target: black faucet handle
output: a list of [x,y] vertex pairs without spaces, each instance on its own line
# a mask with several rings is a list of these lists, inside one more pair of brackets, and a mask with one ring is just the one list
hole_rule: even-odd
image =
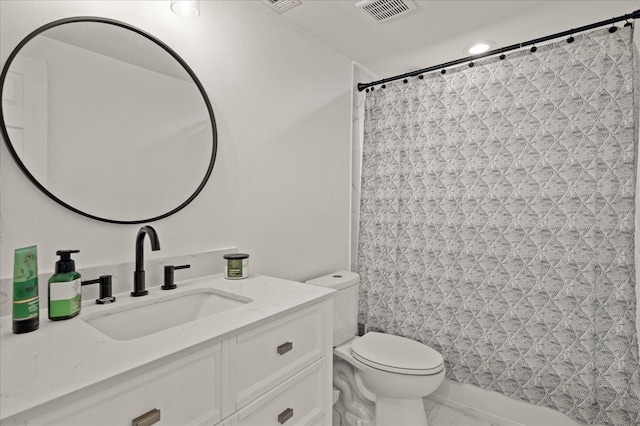
[[164,285],[160,286],[162,290],[171,290],[177,288],[177,286],[174,281],[174,272],[175,270],[191,268],[189,264],[184,265],[175,266],[173,265],[166,265],[164,268]]
[[98,299],[96,299],[96,304],[106,304],[111,303],[116,301],[116,298],[112,294],[112,275],[101,275],[98,279],[83,281],[81,283],[82,286],[94,284],[99,283],[100,287],[99,290],[100,295]]

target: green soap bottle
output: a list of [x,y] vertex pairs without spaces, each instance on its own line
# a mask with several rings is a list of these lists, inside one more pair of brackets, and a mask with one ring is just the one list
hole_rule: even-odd
[[55,274],[51,276],[48,282],[49,307],[48,314],[50,320],[62,320],[72,318],[79,314],[81,307],[81,275],[75,271],[75,263],[71,256],[72,253],[78,253],[80,250],[60,250],[55,253],[61,257],[55,264]]
[[38,277],[37,246],[15,249],[14,272],[13,313],[13,332],[17,334],[30,332],[39,329],[39,310]]

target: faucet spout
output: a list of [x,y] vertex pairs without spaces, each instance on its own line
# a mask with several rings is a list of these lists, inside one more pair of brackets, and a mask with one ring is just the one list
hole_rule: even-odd
[[154,228],[150,226],[144,226],[137,232],[135,251],[134,291],[130,293],[132,297],[137,297],[146,295],[148,292],[145,287],[144,255],[144,243],[145,235],[148,235],[150,240],[151,248],[154,251],[160,250],[160,245],[158,236]]

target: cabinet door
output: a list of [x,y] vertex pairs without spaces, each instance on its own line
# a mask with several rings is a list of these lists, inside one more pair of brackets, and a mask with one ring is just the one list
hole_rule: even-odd
[[137,374],[131,373],[133,377],[83,398],[66,404],[62,407],[51,410],[46,414],[28,421],[27,425],[107,425],[112,426],[121,425],[131,426],[134,419],[153,410],[159,410],[159,420],[156,425],[185,425],[214,424],[222,419],[222,386],[228,380],[228,376],[223,377],[222,358],[222,343],[188,355],[146,372]]
[[272,426],[314,425],[323,423],[323,408],[325,404],[326,391],[323,378],[324,368],[324,359],[315,363],[275,388],[271,391],[250,404],[238,412],[236,425],[245,426]]
[[323,315],[322,303],[304,309],[240,335],[236,339],[231,345],[231,356],[232,372],[235,372],[235,380],[236,409],[240,408],[258,397],[319,359],[323,357],[325,349],[325,323]]

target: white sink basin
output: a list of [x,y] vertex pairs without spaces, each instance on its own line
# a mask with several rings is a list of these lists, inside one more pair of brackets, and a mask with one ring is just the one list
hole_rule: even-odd
[[90,314],[81,319],[88,324],[111,338],[118,340],[131,340],[152,334],[225,311],[245,304],[253,300],[242,296],[219,292],[211,289],[194,289],[189,291],[153,298],[146,296],[138,303],[116,307],[98,313]]

